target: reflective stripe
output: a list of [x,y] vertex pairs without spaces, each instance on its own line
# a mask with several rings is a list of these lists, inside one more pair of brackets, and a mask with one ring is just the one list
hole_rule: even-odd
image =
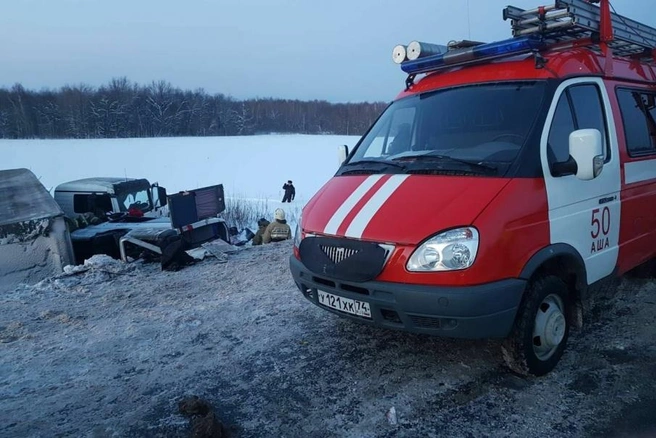
[[345,237],[360,238],[368,224],[382,206],[398,188],[410,175],[394,175],[376,192],[355,217],[346,231]]
[[352,193],[337,210],[333,215],[324,229],[324,233],[336,235],[340,225],[351,210],[356,204],[378,180],[385,175],[380,174],[372,175],[366,178]]

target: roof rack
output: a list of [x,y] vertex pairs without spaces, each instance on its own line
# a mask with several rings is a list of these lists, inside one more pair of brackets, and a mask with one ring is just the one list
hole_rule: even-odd
[[[411,86],[417,74],[476,63],[488,62],[495,59],[529,53],[534,53],[536,57],[536,67],[543,67],[543,59],[539,54],[540,50],[564,47],[587,47],[608,57],[617,56],[630,58],[650,63],[656,62],[656,29],[615,13],[611,13],[609,0],[554,0],[554,4],[525,10],[512,6],[507,6],[503,11],[503,20],[510,20],[513,38],[489,43],[484,43],[468,41],[452,42],[444,46],[413,41],[409,46],[396,45],[393,58],[409,76],[406,81],[406,88]],[[612,74],[612,63],[606,63],[606,74]],[[600,3],[599,7],[592,3]]]
[[[504,21],[511,18],[512,36],[521,36],[535,34],[542,36],[546,44],[568,41],[585,39],[589,38],[593,40],[602,34],[603,9],[586,0],[557,0],[553,6],[541,7],[526,11],[512,6],[506,7],[503,12]],[[609,13],[612,35],[606,41],[615,56],[636,58],[650,62],[654,61],[656,46],[656,29],[614,13]]]

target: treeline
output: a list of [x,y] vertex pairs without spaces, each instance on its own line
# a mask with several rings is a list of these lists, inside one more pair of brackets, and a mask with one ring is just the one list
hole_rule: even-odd
[[209,94],[202,89],[191,91],[174,87],[166,81],[158,81],[144,86],[133,83],[126,78],[117,78],[98,88],[85,85],[65,86],[57,90],[30,91],[18,83],[10,88],[0,88],[0,139],[56,138],[90,138],[248,135],[266,133],[287,133],[361,135],[386,107],[386,102],[338,103],[317,100],[309,101],[278,99],[252,99],[241,101],[222,94]]

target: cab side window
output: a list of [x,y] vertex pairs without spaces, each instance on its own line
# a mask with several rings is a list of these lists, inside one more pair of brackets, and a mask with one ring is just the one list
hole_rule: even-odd
[[607,140],[605,117],[602,100],[599,92],[597,86],[589,84],[579,85],[570,87],[569,91],[574,111],[576,125],[576,129],[596,129],[600,131],[605,152],[605,161],[608,162],[610,158],[609,144]]
[[605,162],[610,161],[610,147],[608,139],[603,103],[597,86],[593,84],[572,85],[560,95],[548,137],[547,152],[550,169],[555,162],[566,162],[569,158],[569,136],[574,130],[595,128],[600,131],[605,152]]
[[551,165],[556,162],[565,162],[569,157],[569,134],[575,130],[574,121],[569,100],[568,93],[564,92],[560,96],[549,133],[547,148],[549,165]]
[[630,156],[632,157],[656,154],[656,94],[647,93],[635,90],[617,89],[617,95],[621,112],[627,149]]
[[110,195],[105,194],[101,195],[89,194],[75,194],[73,197],[73,207],[75,213],[85,213],[90,212],[94,213],[100,210],[104,212],[112,211],[113,208]]

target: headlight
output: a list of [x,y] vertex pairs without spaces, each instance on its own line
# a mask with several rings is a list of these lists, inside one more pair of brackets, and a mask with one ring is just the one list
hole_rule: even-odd
[[475,259],[477,252],[479,240],[478,231],[472,227],[465,227],[463,228],[453,229],[439,234],[429,239],[416,249],[409,259],[406,266],[409,271],[429,272],[436,271],[446,271],[466,269],[472,265]]
[[302,238],[302,230],[301,225],[302,217],[303,216],[299,215],[295,231],[294,240],[294,246],[298,248],[300,247],[300,245]]

